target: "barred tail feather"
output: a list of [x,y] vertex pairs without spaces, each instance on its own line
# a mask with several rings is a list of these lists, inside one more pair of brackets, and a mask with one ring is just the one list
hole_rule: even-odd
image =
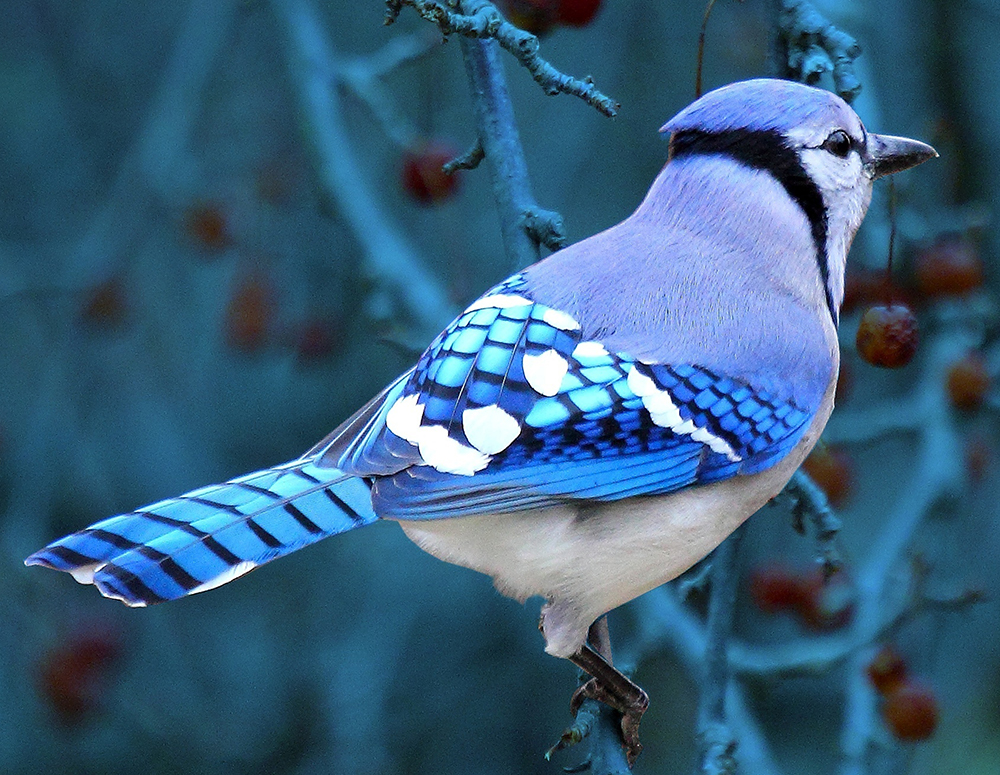
[[120,600],[130,606],[143,606],[205,591],[226,583],[271,560],[325,538],[375,521],[368,483],[335,469],[318,467],[311,456],[234,479],[223,484],[205,487],[124,515],[112,517],[59,540],[26,558],[25,565],[39,565],[71,573],[79,583],[93,583],[104,596]]

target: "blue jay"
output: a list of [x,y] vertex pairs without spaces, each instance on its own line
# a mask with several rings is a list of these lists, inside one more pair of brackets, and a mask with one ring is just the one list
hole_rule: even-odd
[[320,539],[383,519],[396,520],[409,538],[434,556],[490,575],[501,592],[516,599],[545,597],[541,623],[548,654],[571,659],[594,677],[583,692],[623,711],[622,730],[630,763],[639,751],[637,729],[647,696],[588,645],[588,630],[603,614],[687,570],[782,489],[819,437],[831,413],[839,362],[837,328],[848,249],[870,202],[873,180],[937,156],[930,146],[913,140],[869,133],[847,103],[825,91],[786,81],[761,79],[731,84],[699,98],[661,128],[670,137],[669,159],[636,211],[621,224],[557,252],[490,289],[456,318],[409,369],[314,448],[296,460],[104,520],[32,554],[25,563],[62,570],[131,606],[143,606],[211,589]]

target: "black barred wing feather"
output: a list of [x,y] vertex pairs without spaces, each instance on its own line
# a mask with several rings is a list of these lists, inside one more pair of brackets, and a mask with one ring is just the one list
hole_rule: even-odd
[[577,499],[613,500],[631,496],[662,494],[688,486],[763,471],[785,456],[801,437],[816,411],[778,399],[744,381],[694,364],[647,364],[621,352],[609,352],[600,341],[586,339],[573,317],[534,301],[516,276],[475,302],[432,344],[413,370],[369,416],[381,418],[345,444],[334,444],[329,462],[355,475],[374,475],[373,500],[378,515],[406,519],[453,517],[482,512],[509,512]]

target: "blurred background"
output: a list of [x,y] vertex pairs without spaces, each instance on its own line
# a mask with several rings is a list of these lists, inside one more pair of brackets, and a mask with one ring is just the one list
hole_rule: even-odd
[[[522,606],[497,595],[486,578],[425,556],[388,523],[323,542],[212,593],[147,610],[129,610],[58,574],[22,567],[23,558],[47,542],[105,516],[298,456],[408,366],[449,314],[510,273],[485,168],[440,180],[436,166],[473,143],[476,132],[458,40],[446,42],[409,8],[388,28],[377,0],[311,0],[328,57],[330,137],[301,100],[303,84],[316,76],[300,66],[281,0],[27,0],[3,4],[0,25],[0,548],[0,771],[8,773],[554,773],[583,759],[585,750],[541,757],[566,725],[576,670],[542,652],[537,600]],[[881,287],[889,234],[887,195],[881,186],[852,254],[839,415],[809,468],[839,510],[844,571],[833,585],[816,585],[814,542],[795,533],[787,508],[769,507],[752,520],[743,549],[736,641],[744,660],[738,685],[749,727],[767,751],[746,772],[996,773],[1000,762],[1000,652],[996,598],[1000,567],[997,454],[997,229],[1000,2],[989,0],[817,0],[813,6],[863,45],[854,69],[864,88],[855,105],[870,130],[924,139],[943,157],[899,178],[895,278],[891,291]],[[564,73],[593,80],[622,107],[613,121],[570,96],[548,97],[507,54],[503,57],[536,199],[564,217],[571,242],[608,227],[632,212],[667,157],[657,128],[692,99],[701,3],[603,0],[595,14],[545,29],[541,54]],[[703,599],[668,609],[664,593],[612,615],[612,639],[652,698],[636,773],[691,772],[699,673],[672,621],[699,624]],[[705,88],[769,73],[776,4],[770,0],[718,3],[707,32]],[[863,308],[887,295],[911,306],[921,325],[921,344],[912,363],[892,372],[863,363],[852,344]],[[347,171],[332,186],[319,147],[326,141]],[[411,276],[440,294],[414,305]],[[391,246],[374,272],[370,245]]]

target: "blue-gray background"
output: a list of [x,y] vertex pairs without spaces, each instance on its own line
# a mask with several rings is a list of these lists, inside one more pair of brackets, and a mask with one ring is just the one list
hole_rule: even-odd
[[[358,236],[317,182],[287,65],[285,32],[269,3],[258,0],[27,0],[0,8],[0,641],[0,771],[90,773],[556,773],[572,756],[547,765],[540,757],[566,723],[575,670],[543,654],[534,603],[523,607],[496,594],[486,578],[427,558],[390,523],[332,539],[208,595],[149,610],[128,610],[57,574],[22,567],[22,558],[51,539],[110,514],[298,455],[406,367],[429,332],[407,326],[385,292],[363,279]],[[596,21],[584,30],[558,30],[543,41],[543,55],[568,74],[587,75],[623,105],[612,121],[570,96],[549,98],[505,55],[515,108],[537,200],[564,215],[572,241],[614,224],[634,208],[666,157],[656,129],[691,99],[700,3],[606,0]],[[871,129],[939,142],[946,158],[901,180],[904,238],[976,223],[990,282],[996,238],[988,222],[1000,179],[998,73],[1000,5],[989,0],[829,0],[816,4],[866,48],[857,68],[865,89],[856,106]],[[508,273],[485,169],[463,176],[461,192],[438,208],[417,207],[399,188],[400,151],[362,99],[346,89],[340,102],[353,153],[386,218],[459,305]],[[997,606],[990,604],[906,632],[908,657],[939,695],[943,713],[939,735],[896,762],[894,771],[995,772],[999,758]],[[837,769],[843,675],[749,684],[750,696],[786,772],[821,773]],[[420,132],[466,146],[475,133],[458,43],[453,41],[385,77],[391,109]],[[1000,545],[995,516],[997,477],[992,471],[927,530],[942,586],[973,584],[995,593]],[[646,655],[636,675],[652,695],[638,772],[687,772],[691,767],[696,682],[669,651]],[[861,556],[911,469],[912,442],[905,437],[857,449],[854,496],[844,510],[846,555]],[[719,3],[708,32],[706,86],[767,73],[771,2]],[[121,655],[92,688],[96,705],[70,725],[57,716],[39,678],[53,652],[71,647],[83,631],[117,643]],[[406,9],[395,27],[382,27],[383,6],[374,0],[314,2],[338,57],[350,61],[427,26]],[[775,510],[754,519],[746,563],[783,554],[808,564],[811,548]],[[248,352],[230,345],[231,299],[246,282],[257,283],[271,302],[242,307],[268,324],[258,347]],[[908,389],[916,371],[879,375],[850,356],[855,384],[845,407]],[[885,260],[885,202],[878,198],[851,260],[876,266]],[[744,595],[739,627],[747,640],[797,636],[795,625],[751,612]],[[192,215],[206,204],[225,218],[226,239],[215,246],[191,232]],[[328,331],[328,354],[310,358],[297,350],[303,325],[317,321]],[[996,427],[988,414],[954,420],[992,442]],[[628,639],[627,611],[612,624]]]

